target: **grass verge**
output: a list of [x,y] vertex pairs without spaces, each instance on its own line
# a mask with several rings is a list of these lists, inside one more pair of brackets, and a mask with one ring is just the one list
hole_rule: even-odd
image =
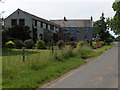
[[[3,55],[2,60],[3,64],[3,73],[2,71],[3,80],[2,82],[3,88],[36,88],[40,87],[43,83],[48,82],[55,79],[59,77],[65,73],[87,62],[83,59],[99,56],[101,53],[101,51],[93,51],[90,47],[84,46],[83,47],[79,47],[74,49],[72,49],[69,47],[67,47],[62,50],[57,50],[56,49],[55,54],[52,54],[50,50],[26,50],[26,53],[25,62],[22,61],[22,50],[10,49],[3,49]],[[105,46],[101,48],[98,49],[103,51],[109,49],[107,48],[111,48],[109,46]]]

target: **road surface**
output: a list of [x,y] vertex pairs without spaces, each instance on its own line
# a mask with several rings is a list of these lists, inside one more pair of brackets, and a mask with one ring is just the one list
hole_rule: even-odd
[[71,74],[67,76],[55,83],[51,84],[52,85],[45,87],[48,88],[118,88],[118,44],[117,41],[111,50],[107,51],[100,56],[89,62],[88,64],[84,65],[78,69],[76,70]]

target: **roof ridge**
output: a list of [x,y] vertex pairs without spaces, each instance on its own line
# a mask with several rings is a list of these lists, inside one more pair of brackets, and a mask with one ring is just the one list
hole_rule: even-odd
[[[85,20],[83,21],[90,20],[91,22],[91,19],[66,19],[69,21],[80,21]],[[60,19],[58,20],[49,20],[52,21],[64,21],[64,19]]]
[[39,17],[35,15],[22,10],[18,8],[18,10],[19,10],[30,16],[34,17],[35,18],[41,19],[43,23],[45,21],[50,24],[53,25],[53,24],[62,28],[61,26],[55,23],[45,19]]

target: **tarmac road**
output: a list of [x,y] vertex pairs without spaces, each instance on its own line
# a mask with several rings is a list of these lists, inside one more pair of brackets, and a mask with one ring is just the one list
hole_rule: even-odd
[[88,64],[84,65],[75,71],[71,74],[67,76],[55,83],[54,83],[47,87],[45,88],[118,88],[118,44],[116,41],[115,44],[111,50],[107,51],[100,56],[89,62]]

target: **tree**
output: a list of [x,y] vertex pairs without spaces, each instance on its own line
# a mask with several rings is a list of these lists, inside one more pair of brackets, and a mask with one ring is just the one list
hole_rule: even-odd
[[93,27],[93,37],[96,38],[98,34],[99,30],[99,28],[100,20],[96,20],[98,21],[94,22]]
[[115,12],[116,12],[113,18],[112,20],[111,18],[110,24],[111,30],[117,35],[119,35],[120,33],[120,1],[118,2],[114,2],[112,7]]
[[98,38],[100,42],[101,41],[105,41],[106,39],[106,33],[108,28],[107,27],[107,23],[105,21],[104,13],[102,13],[102,17],[101,15],[100,20],[96,21],[93,26],[94,31],[93,36],[94,34],[94,38]]
[[30,35],[30,31],[28,26],[18,26],[20,25],[13,27],[8,29],[7,35],[12,38],[22,40],[24,41],[31,38]]
[[120,41],[120,36],[119,36],[115,38],[115,41]]

